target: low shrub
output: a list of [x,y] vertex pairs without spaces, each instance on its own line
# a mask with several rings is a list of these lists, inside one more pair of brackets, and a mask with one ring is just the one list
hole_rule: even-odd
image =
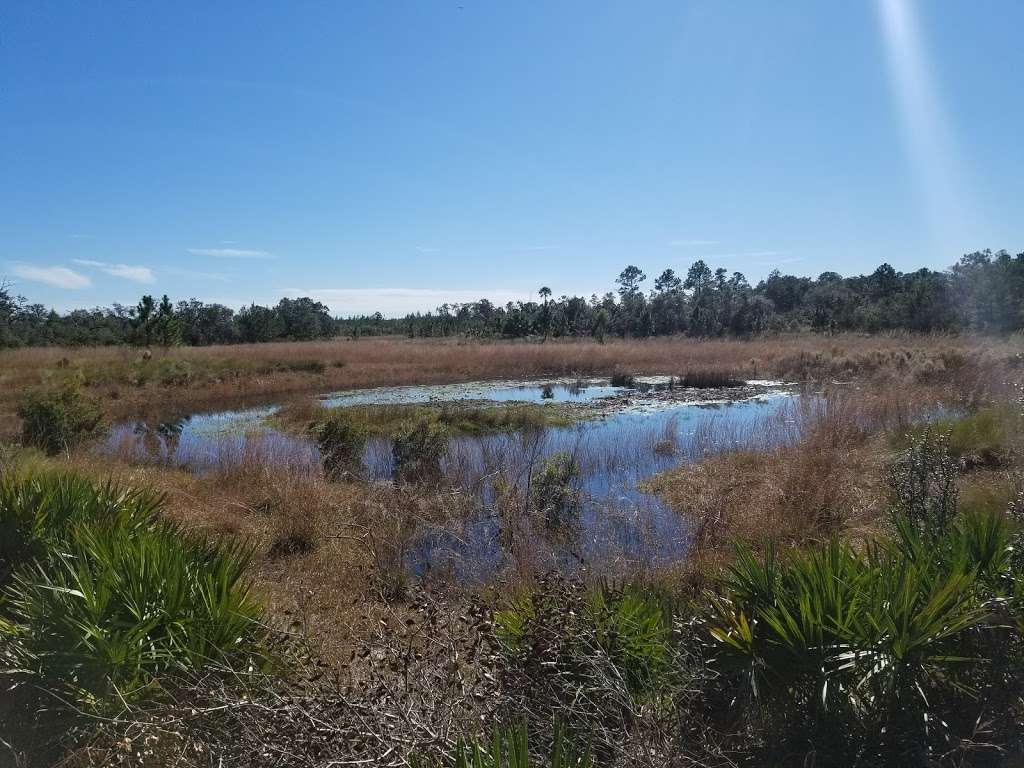
[[892,537],[855,546],[834,536],[822,550],[795,551],[778,558],[770,545],[760,559],[743,546],[711,600],[706,627],[718,645],[712,654],[725,674],[721,694],[735,700],[735,685],[743,680],[749,696],[767,706],[758,711],[771,713],[764,732],[785,751],[798,742],[813,744],[819,755],[863,754],[881,758],[924,756],[970,735],[983,717],[993,729],[1013,727],[1012,707],[994,704],[1022,682],[1007,663],[1020,639],[1000,617],[1010,605],[1021,576],[1013,562],[1014,536],[1005,513],[996,509],[958,513],[954,462],[943,435],[922,434],[892,470]]
[[10,481],[0,492],[0,516],[29,544],[21,548],[0,608],[9,643],[7,658],[12,667],[30,674],[47,687],[63,688],[82,701],[101,700],[115,690],[122,699],[142,695],[161,676],[221,664],[247,666],[263,656],[265,634],[259,622],[261,612],[244,577],[251,553],[241,546],[213,543],[194,536],[158,517],[159,501],[147,494],[121,490],[112,485],[99,487],[65,474]]
[[957,484],[958,464],[950,454],[948,433],[926,427],[923,431],[909,435],[909,446],[890,469],[889,480],[893,510],[926,536],[934,538],[946,531],[957,511],[959,490]]
[[[727,679],[749,681],[749,694],[773,708],[779,738],[815,731],[822,742],[855,737],[880,749],[891,738],[922,744],[929,743],[928,725],[951,717],[944,705],[960,691],[964,678],[978,664],[962,651],[967,634],[983,625],[987,611],[978,596],[976,574],[967,567],[947,567],[922,558],[908,557],[901,544],[871,546],[863,555],[835,537],[825,550],[793,554],[780,561],[769,548],[762,563],[743,548],[724,581],[724,596],[714,601],[708,630],[719,644],[718,663],[733,674]],[[904,530],[922,547],[927,547],[910,526]]]
[[339,479],[362,476],[363,467],[362,460],[368,436],[367,431],[362,425],[351,419],[343,412],[335,412],[313,426],[311,430],[321,454],[325,475],[331,479]]
[[614,387],[621,387],[630,388],[635,385],[635,378],[632,374],[621,372],[616,372],[612,374],[610,381],[610,385]]
[[44,559],[48,553],[58,548],[71,537],[74,526],[88,523],[101,525],[118,535],[130,536],[155,522],[161,502],[161,498],[145,490],[123,489],[111,483],[98,486],[73,473],[40,473],[20,475],[13,469],[0,479],[0,588],[16,568],[34,560]]
[[447,429],[437,421],[429,418],[421,418],[404,424],[394,436],[392,452],[393,456],[395,478],[401,482],[424,482],[438,479],[441,474],[441,461],[447,449],[448,437]]
[[[503,687],[517,711],[531,713],[531,725],[540,730],[549,729],[552,722],[560,722],[574,734],[621,734],[627,723],[633,728],[646,717],[659,713],[683,675],[683,659],[672,639],[672,615],[657,597],[641,588],[604,586],[595,590],[550,574],[542,578],[533,592],[494,614],[495,635],[498,643]],[[622,745],[599,738],[594,743],[595,754],[604,758]]]
[[189,361],[169,358],[165,357],[156,364],[153,377],[160,386],[184,386],[189,384],[195,376],[193,365]]
[[75,445],[99,433],[103,424],[104,415],[98,401],[84,394],[76,382],[67,382],[55,388],[32,392],[23,398],[17,412],[22,421],[22,440],[25,445],[36,447],[51,455],[69,451]]

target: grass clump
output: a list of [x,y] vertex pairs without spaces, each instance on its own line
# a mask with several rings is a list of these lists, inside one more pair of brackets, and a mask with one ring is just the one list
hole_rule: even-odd
[[189,534],[159,516],[162,500],[148,493],[125,490],[113,485],[95,486],[73,475],[53,473],[25,478],[7,477],[0,486],[0,525],[16,546],[5,546],[6,582],[0,607],[0,622],[7,638],[5,663],[47,686],[65,689],[81,702],[100,701],[116,691],[121,698],[139,697],[165,675],[217,665],[247,665],[262,654],[264,634],[259,623],[261,612],[245,578],[250,552],[236,545],[217,544]]
[[[262,372],[283,371],[315,374],[317,375],[325,373],[327,367],[325,363],[318,359],[295,359],[280,361],[268,366]],[[344,362],[339,365],[335,363],[336,367],[344,367]]]
[[618,372],[613,373],[610,379],[610,385],[614,387],[632,388],[635,384],[635,376],[631,374],[617,371]]
[[409,423],[422,420],[432,420],[444,426],[451,435],[477,436],[557,425],[562,426],[571,423],[567,409],[523,403],[493,406],[480,406],[473,404],[445,403],[440,405],[400,404],[348,406],[342,409],[348,421],[370,435],[392,438],[403,431]]
[[67,452],[75,445],[99,433],[104,422],[104,414],[98,401],[84,394],[76,381],[68,381],[52,389],[35,391],[24,397],[17,412],[22,421],[22,440],[25,445],[38,448],[50,455]]
[[743,386],[746,381],[732,373],[715,370],[696,370],[687,372],[678,378],[679,386],[686,388],[696,388],[700,389],[713,388],[726,388]]

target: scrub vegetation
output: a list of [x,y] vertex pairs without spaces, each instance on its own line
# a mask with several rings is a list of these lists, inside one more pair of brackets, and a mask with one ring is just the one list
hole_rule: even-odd
[[[170,385],[145,381],[131,397],[122,379],[98,385],[79,373],[91,364],[130,371],[139,353],[94,349],[60,364],[65,350],[14,350],[25,366],[3,369],[5,396],[12,380],[32,381],[30,402],[48,405],[11,411],[14,428],[0,454],[0,760],[19,766],[504,766],[1013,765],[1024,756],[1024,538],[1019,341],[1013,338],[786,336],[771,340],[505,343],[369,340],[231,348],[252,367],[231,387],[271,380],[256,396],[291,394],[273,423],[289,435],[310,437],[320,463],[298,467],[253,453],[197,473],[125,452],[101,453],[93,442],[107,422],[144,412],[141,393],[186,392],[172,407],[225,401],[211,378]],[[325,408],[299,393],[375,384],[519,377],[542,369],[543,375],[672,376],[674,386],[725,390],[738,380],[776,377],[794,382],[803,396],[742,435],[712,418],[694,423],[686,451],[658,433],[636,443],[669,463],[643,485],[689,526],[689,548],[671,562],[615,567],[596,558],[546,557],[552,542],[574,541],[587,514],[583,473],[614,459],[578,447],[541,452],[545,434],[577,417],[559,404],[435,403]],[[435,564],[429,552],[493,534],[495,567],[483,581]],[[156,351],[143,365],[179,360],[201,367],[223,348]],[[250,373],[273,359],[345,361],[343,366]],[[471,471],[457,445],[478,438],[494,439],[483,468]],[[467,527],[483,493],[497,513],[487,528]],[[371,450],[392,470],[392,481],[370,476],[362,459]]]

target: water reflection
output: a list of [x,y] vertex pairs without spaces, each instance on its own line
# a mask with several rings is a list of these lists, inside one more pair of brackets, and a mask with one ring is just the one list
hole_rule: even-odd
[[[636,402],[569,426],[451,439],[441,467],[447,483],[474,498],[473,512],[456,525],[420,526],[407,557],[407,566],[419,576],[443,570],[464,581],[488,579],[515,558],[530,557],[538,568],[572,569],[597,563],[605,573],[663,566],[686,556],[690,534],[687,521],[638,488],[642,481],[681,462],[736,448],[764,449],[796,439],[796,420],[790,417],[800,397],[784,390],[742,400],[699,403],[661,402],[652,408]],[[147,425],[140,422],[121,424],[111,432],[107,448],[137,461],[154,461],[200,473],[227,470],[246,464],[279,466],[314,475],[320,471],[320,453],[309,439],[273,429],[266,421],[278,409],[269,407],[193,416],[172,424]],[[324,399],[339,407],[353,404],[438,401],[439,391],[460,394],[455,399],[562,401],[606,397],[623,390],[598,383],[576,382],[565,385],[546,383],[510,386],[411,387],[366,391]],[[579,508],[571,526],[555,532],[528,512],[529,483],[538,467],[555,453],[567,453],[579,468]],[[390,482],[394,469],[390,441],[378,438],[368,442],[363,459],[370,482]]]

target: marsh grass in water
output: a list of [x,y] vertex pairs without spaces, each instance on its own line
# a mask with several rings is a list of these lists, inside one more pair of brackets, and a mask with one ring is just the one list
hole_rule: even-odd
[[396,404],[352,405],[339,408],[311,407],[304,404],[292,405],[283,409],[274,422],[286,426],[293,425],[304,426],[310,423],[316,425],[338,419],[342,419],[370,436],[393,438],[411,421],[430,420],[442,424],[452,436],[477,436],[550,426],[568,426],[581,416],[565,407],[524,403],[491,404],[447,402],[439,404]]
[[734,373],[717,370],[694,370],[686,372],[678,378],[678,387],[708,389],[715,388],[728,388],[742,386],[746,380]]

